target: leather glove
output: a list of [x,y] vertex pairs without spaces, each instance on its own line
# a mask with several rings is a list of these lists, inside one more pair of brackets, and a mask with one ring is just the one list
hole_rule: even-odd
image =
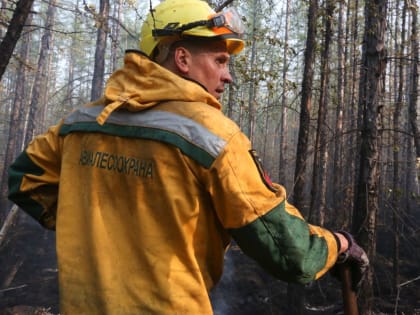
[[351,270],[352,278],[352,289],[356,292],[359,290],[366,276],[369,266],[369,260],[367,255],[363,249],[356,243],[353,236],[347,232],[343,231],[336,231],[343,235],[347,239],[348,243],[348,249],[344,252],[339,255],[337,259],[336,264],[331,271],[336,278],[339,273],[337,269],[338,265],[343,264],[348,264]]

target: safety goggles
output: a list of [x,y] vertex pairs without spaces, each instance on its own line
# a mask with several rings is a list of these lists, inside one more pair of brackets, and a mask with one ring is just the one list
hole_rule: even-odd
[[169,23],[162,29],[153,29],[152,34],[156,37],[177,35],[181,36],[183,32],[200,26],[204,26],[212,30],[216,35],[228,34],[233,33],[240,36],[245,32],[245,28],[242,22],[241,18],[235,8],[231,7],[230,8],[214,14],[210,16],[208,20],[202,20],[189,23],[178,27],[179,22],[175,22]]

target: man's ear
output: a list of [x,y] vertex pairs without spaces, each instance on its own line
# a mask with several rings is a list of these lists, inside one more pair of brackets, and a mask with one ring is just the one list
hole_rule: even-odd
[[190,69],[191,57],[191,53],[185,48],[181,46],[182,47],[178,47],[175,49],[174,60],[175,64],[179,72],[184,75],[188,73]]

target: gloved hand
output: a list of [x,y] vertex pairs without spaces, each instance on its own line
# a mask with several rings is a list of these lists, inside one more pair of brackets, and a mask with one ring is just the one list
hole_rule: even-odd
[[339,273],[337,269],[340,264],[348,264],[350,267],[352,275],[352,286],[353,290],[357,292],[360,288],[363,281],[367,273],[369,265],[369,260],[365,252],[355,241],[354,237],[350,233],[343,231],[336,232],[341,234],[347,239],[348,243],[348,249],[344,252],[339,255],[336,264],[331,271],[336,278]]

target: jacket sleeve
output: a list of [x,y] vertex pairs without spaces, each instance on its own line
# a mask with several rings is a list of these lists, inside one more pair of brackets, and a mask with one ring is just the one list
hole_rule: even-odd
[[319,226],[312,225],[307,222],[296,208],[287,202],[285,189],[280,185],[270,182],[252,151],[248,140],[244,134],[238,133],[227,144],[223,153],[219,156],[210,170],[212,174],[209,189],[218,216],[222,224],[230,233],[243,252],[255,260],[267,271],[279,279],[292,282],[307,283],[320,277],[328,271],[336,262],[338,251],[338,243],[333,233]]
[[61,159],[61,140],[58,135],[59,125],[49,128],[45,134],[38,136],[32,140],[26,148],[9,167],[9,176],[8,181],[9,191],[8,198],[39,222],[40,224],[49,229],[55,229],[55,223],[58,193],[58,188]]

